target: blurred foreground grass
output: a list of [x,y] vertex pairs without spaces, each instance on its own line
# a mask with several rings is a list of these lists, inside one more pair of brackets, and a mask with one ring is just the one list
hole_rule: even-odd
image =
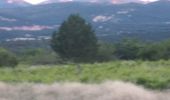
[[115,81],[113,80],[119,80],[131,82],[141,85],[142,85],[148,88],[155,89],[165,89],[170,88],[170,61],[165,61],[161,60],[163,61],[152,61],[154,62],[148,61],[116,61],[104,63],[86,64],[80,64],[81,68],[79,67],[78,69],[77,65],[72,64],[62,65],[44,65],[38,66],[20,65],[14,69],[10,68],[0,68],[0,81],[13,83],[17,82],[23,82],[44,83],[50,83],[48,84],[55,82],[82,82],[93,83],[97,83],[109,80]]

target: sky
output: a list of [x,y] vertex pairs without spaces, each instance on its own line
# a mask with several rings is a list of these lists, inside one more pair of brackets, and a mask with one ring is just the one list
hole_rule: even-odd
[[[111,1],[112,3],[116,3],[129,2],[142,2],[140,1],[148,3],[146,2],[149,2],[158,1],[156,0],[57,0],[60,1],[64,2],[71,1],[95,1],[93,2],[102,1]],[[38,4],[47,0],[23,0],[25,1],[32,4]]]
[[32,4],[38,4],[44,1],[47,1],[45,0],[23,0],[25,1]]

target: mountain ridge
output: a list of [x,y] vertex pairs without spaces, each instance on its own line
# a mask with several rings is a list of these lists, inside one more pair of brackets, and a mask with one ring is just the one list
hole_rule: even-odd
[[12,1],[12,0],[11,1],[5,0],[1,0],[0,3],[0,8],[9,8],[22,7],[30,6],[32,5],[26,2],[27,1],[19,0]]
[[[116,4],[120,5],[118,4],[134,3],[143,3],[143,4],[147,2],[140,0],[120,0],[122,1],[114,0],[116,1],[110,0],[89,0],[91,1],[83,0],[46,0],[36,4],[33,4],[27,1],[21,0],[1,0],[0,3],[0,8],[7,8],[11,7],[9,8],[18,7],[24,7],[30,5],[28,6],[35,5],[44,5],[54,3],[63,3],[76,2],[91,3],[104,3],[116,5]],[[157,1],[146,1],[149,3],[155,2]],[[170,1],[168,0],[160,0],[163,1]]]
[[[161,4],[162,1],[158,1],[153,3],[145,4],[134,3],[122,4],[114,5],[105,3],[101,4],[95,3],[68,2],[66,3],[62,2],[43,5],[39,5],[29,6],[22,8],[8,8],[0,9],[0,21],[3,23],[0,23],[0,40],[5,40],[15,38],[36,38],[43,36],[49,37],[53,31],[57,30],[60,25],[70,14],[74,13],[78,13],[89,22],[91,23],[93,27],[96,31],[96,35],[101,39],[108,41],[114,41],[124,37],[135,37],[147,40],[161,40],[170,37],[170,14],[165,12],[168,12],[170,8],[170,4],[166,2]],[[154,4],[159,5],[159,8]]]

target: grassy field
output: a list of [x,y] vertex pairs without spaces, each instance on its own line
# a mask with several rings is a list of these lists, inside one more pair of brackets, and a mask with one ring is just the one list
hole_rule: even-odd
[[170,88],[170,61],[157,61],[153,62],[149,61],[114,61],[112,62],[103,63],[87,64],[80,64],[81,68],[77,68],[77,66],[73,64],[61,65],[52,65],[48,66],[46,65],[38,66],[20,65],[14,69],[10,68],[0,68],[0,81],[13,83],[18,82],[44,83],[48,83],[50,84],[54,82],[73,82],[94,83],[98,83],[109,80],[115,81],[113,80],[118,80],[130,82],[145,86],[145,87],[153,89],[165,89]]

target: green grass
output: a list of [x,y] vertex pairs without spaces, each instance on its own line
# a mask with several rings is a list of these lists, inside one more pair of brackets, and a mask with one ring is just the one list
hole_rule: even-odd
[[170,88],[170,61],[157,61],[153,62],[145,61],[114,61],[112,62],[103,63],[87,64],[81,64],[82,68],[80,69],[83,71],[78,71],[76,65],[66,65],[40,66],[36,66],[20,65],[16,68],[15,69],[9,68],[0,68],[0,81],[7,82],[26,82],[43,83],[64,82],[81,82],[96,83],[105,81],[110,80],[121,80],[136,83],[152,89],[163,89]]

